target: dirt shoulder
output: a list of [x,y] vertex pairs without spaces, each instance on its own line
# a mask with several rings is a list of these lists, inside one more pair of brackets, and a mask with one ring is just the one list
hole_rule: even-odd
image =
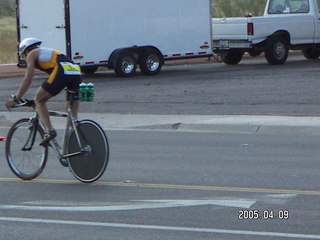
[[12,77],[23,76],[25,71],[25,69],[24,68],[20,68],[13,64],[7,64],[3,65],[0,65],[0,77]]

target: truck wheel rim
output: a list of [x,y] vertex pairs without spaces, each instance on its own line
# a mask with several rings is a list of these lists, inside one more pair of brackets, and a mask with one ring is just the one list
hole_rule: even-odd
[[129,57],[125,57],[127,58],[124,58],[121,66],[122,71],[127,74],[132,72],[135,66],[135,63],[133,59]]
[[280,42],[279,42],[275,44],[274,49],[274,53],[276,58],[278,59],[282,59],[285,55],[286,49],[284,44]]
[[158,69],[160,65],[160,61],[159,60],[156,56],[157,55],[150,55],[147,60],[147,66],[149,70],[153,72],[157,70]]

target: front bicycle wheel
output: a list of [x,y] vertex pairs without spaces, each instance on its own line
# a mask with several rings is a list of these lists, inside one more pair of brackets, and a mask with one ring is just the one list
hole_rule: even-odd
[[30,180],[35,178],[40,175],[44,168],[45,167],[48,155],[48,147],[39,146],[44,132],[42,128],[38,125],[33,122],[34,119],[21,119],[13,124],[11,128],[8,133],[5,148],[7,161],[10,168],[15,175],[20,178],[24,180]]
[[68,165],[70,170],[77,179],[83,182],[88,183],[93,182],[99,179],[103,174],[107,166],[109,157],[109,146],[106,134],[99,124],[91,120],[83,120],[78,123],[76,130],[79,136],[81,145],[80,147],[79,145],[76,134],[74,129],[71,130],[69,137],[66,143],[66,154],[72,154],[77,152],[82,151],[82,153],[68,158]]

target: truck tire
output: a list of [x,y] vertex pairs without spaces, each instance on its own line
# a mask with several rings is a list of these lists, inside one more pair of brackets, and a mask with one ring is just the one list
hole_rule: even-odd
[[235,65],[239,63],[242,59],[244,53],[241,51],[233,49],[225,53],[221,54],[222,60],[225,64],[230,65]]
[[120,52],[116,59],[114,67],[114,70],[117,76],[124,77],[130,77],[134,75],[136,71],[137,66],[136,59],[134,55],[131,51],[127,50],[124,50]]
[[273,65],[277,65],[284,64],[286,61],[288,56],[289,48],[288,43],[283,37],[279,36],[273,36],[268,39],[267,44],[265,51],[265,57],[269,64]]
[[303,54],[305,58],[310,59],[316,59],[320,57],[320,49],[318,48],[309,47],[307,48],[306,48],[302,50],[302,54]]
[[154,50],[146,50],[140,57],[139,62],[139,66],[142,73],[146,75],[155,75],[159,73],[160,72],[163,65],[163,60],[162,56],[158,51]]

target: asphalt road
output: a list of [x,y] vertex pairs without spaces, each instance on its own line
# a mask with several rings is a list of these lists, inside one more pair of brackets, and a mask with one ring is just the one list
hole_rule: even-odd
[[[110,161],[106,172],[98,182],[90,185],[77,182],[68,170],[60,166],[51,150],[47,167],[38,179],[30,182],[23,182],[14,177],[7,167],[4,157],[0,159],[0,235],[8,239],[137,239],[141,240],[168,239],[262,240],[299,239],[320,239],[319,225],[320,221],[319,188],[319,135],[275,131],[271,133],[239,132],[219,133],[207,131],[143,130],[129,130],[121,129],[108,131],[111,150]],[[283,66],[266,66],[264,59],[246,60],[237,66],[226,66],[222,64],[205,64],[186,66],[168,66],[160,75],[153,77],[137,76],[130,79],[115,78],[112,72],[102,72],[90,77],[84,77],[85,81],[93,81],[96,86],[96,103],[82,103],[82,111],[100,113],[179,114],[229,114],[300,116],[319,116],[318,92],[319,61],[308,61],[296,55]],[[3,101],[19,84],[18,78],[2,78],[1,96]],[[60,110],[64,98],[60,94],[49,107]],[[31,92],[44,80],[42,75],[35,79]],[[8,125],[3,125],[0,131],[2,135],[6,134]]]
[[[52,153],[45,170],[38,180],[27,182],[18,181],[9,171],[3,159],[1,159],[1,166],[0,234],[9,240],[23,237],[23,239],[76,239],[217,239],[233,240],[252,239],[320,239],[319,228],[320,217],[318,155],[319,137],[301,136],[296,137],[281,135],[232,134],[212,133],[145,131],[108,131],[112,149],[110,163],[104,176],[95,184],[89,185],[78,183],[67,169],[60,166]],[[258,214],[256,219],[246,219],[255,218],[254,211]]]
[[[126,79],[115,77],[113,71],[103,71],[91,76],[84,76],[84,82],[93,82],[95,86],[95,103],[82,103],[81,110],[85,112],[122,113],[147,114],[173,114],[218,115],[224,114],[231,115],[270,115],[293,116],[320,116],[320,102],[319,95],[320,83],[319,79],[320,73],[319,65],[320,60],[306,60],[302,55],[291,55],[286,64],[279,66],[269,66],[263,57],[255,58],[246,58],[237,66],[227,66],[223,64],[215,64],[211,63],[203,64],[166,66],[159,75],[151,77],[142,75],[138,73],[135,77]],[[14,94],[22,78],[1,78],[2,86],[0,90],[0,101],[5,101],[10,94]],[[35,78],[32,87],[27,96],[31,98],[41,82],[46,79],[46,75],[42,75]],[[64,94],[61,94],[51,102],[50,107],[59,110],[63,109]],[[0,105],[0,111],[6,111],[4,105]]]

